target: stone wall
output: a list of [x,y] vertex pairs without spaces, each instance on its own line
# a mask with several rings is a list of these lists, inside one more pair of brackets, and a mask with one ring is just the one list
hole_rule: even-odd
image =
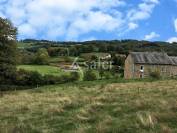
[[[151,75],[149,74],[154,71],[158,71],[160,73],[161,77],[166,77],[177,76],[177,66],[169,65],[156,65],[140,64],[134,64],[133,59],[130,54],[126,59],[125,62],[124,73],[124,77],[125,79],[142,78],[147,78]],[[144,69],[142,72],[141,67],[145,68]]]
[[133,78],[134,70],[134,65],[133,60],[130,54],[126,59],[125,61],[124,74],[124,78],[127,79],[132,79]]
[[[175,69],[174,66],[170,65],[153,65],[139,64],[135,64],[134,78],[141,78],[141,76],[142,74],[142,78],[147,78],[149,77],[151,72],[158,71],[160,73],[161,77],[169,77],[173,75],[173,71],[176,69],[177,72],[177,66]],[[144,70],[143,72],[141,71],[139,70],[141,70],[141,66],[143,66]]]

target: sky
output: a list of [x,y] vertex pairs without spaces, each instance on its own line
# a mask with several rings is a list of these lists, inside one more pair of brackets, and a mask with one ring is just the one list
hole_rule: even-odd
[[18,40],[29,38],[36,39],[41,39],[59,41],[77,41],[100,40],[112,40],[129,39],[133,39],[153,41],[160,41],[177,42],[177,0],[0,0],[0,17],[10,19],[13,23],[18,29]]

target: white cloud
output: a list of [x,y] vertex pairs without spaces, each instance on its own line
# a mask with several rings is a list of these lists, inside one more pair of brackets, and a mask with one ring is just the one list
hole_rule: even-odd
[[89,38],[85,38],[80,41],[92,41],[97,39],[94,37],[87,37]]
[[133,30],[137,28],[138,28],[138,24],[131,22],[127,25],[129,26],[129,30]]
[[35,37],[36,33],[36,30],[32,28],[34,27],[31,27],[31,25],[27,24],[22,24],[24,25],[20,25],[18,28],[19,34],[21,35],[22,33],[22,36],[29,37]]
[[144,0],[145,2],[149,2],[157,4],[159,3],[159,0]]
[[174,24],[176,32],[177,32],[177,19],[175,19]]
[[90,31],[105,31],[107,32],[112,31],[118,28],[122,24],[122,20],[118,18],[114,18],[111,16],[107,14],[101,13],[103,12],[90,12],[85,18],[81,18],[77,19],[72,23],[68,29],[68,36],[67,36],[69,39],[76,38],[81,34],[84,34],[89,32]]
[[159,2],[158,0],[144,0],[144,2],[139,4],[138,7],[138,9],[134,9],[129,11],[128,16],[128,18],[132,21],[142,20],[147,19],[150,17],[152,12],[155,7]]
[[166,41],[170,43],[177,42],[177,37],[173,37],[169,39]]
[[[177,37],[172,37],[168,39],[167,42],[171,43],[176,42],[177,42]],[[174,22],[175,31],[177,32],[177,19],[175,19]]]
[[146,35],[144,39],[147,40],[152,40],[152,39],[160,37],[160,35],[154,32],[149,33],[151,34]]
[[83,35],[93,32],[113,32],[117,34],[128,29],[131,30],[138,28],[138,23],[137,21],[146,19],[150,17],[153,9],[158,4],[158,0],[145,0],[136,7],[127,11],[130,9],[121,10],[119,9],[129,4],[124,0],[110,0],[112,1],[104,0],[22,0],[0,0],[1,5],[0,8],[0,16],[6,17],[11,19],[14,24],[19,28],[19,36],[22,38],[28,38],[32,37],[42,39],[55,39],[62,38],[71,40],[75,40],[79,38]]

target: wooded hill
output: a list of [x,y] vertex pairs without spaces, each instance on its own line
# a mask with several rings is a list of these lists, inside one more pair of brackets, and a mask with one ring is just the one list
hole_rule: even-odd
[[50,50],[48,51],[60,48],[63,50],[59,50],[64,54],[68,53],[69,50],[70,55],[75,56],[77,56],[81,54],[81,53],[98,52],[110,52],[122,54],[127,54],[132,51],[140,52],[141,51],[154,51],[165,52],[169,54],[170,55],[177,55],[177,43],[176,43],[158,42],[141,41],[135,40],[120,40],[104,41],[100,41],[94,40],[96,41],[75,42],[56,42],[54,41],[42,40],[27,39],[18,42],[18,48],[26,50],[30,52],[35,52],[40,48],[45,48]]

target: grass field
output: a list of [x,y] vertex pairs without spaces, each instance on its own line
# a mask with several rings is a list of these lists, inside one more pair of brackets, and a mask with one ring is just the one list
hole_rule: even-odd
[[0,132],[4,133],[9,132],[22,132],[26,133],[30,132],[59,133],[63,132],[80,133],[106,133],[104,132],[113,133],[177,133],[177,84],[176,80],[165,80],[163,81],[145,82],[135,81],[137,82],[117,83],[94,82],[94,86],[89,84],[93,82],[74,83],[59,85],[47,86],[32,90],[9,92],[2,94],[0,100]]
[[60,69],[60,68],[52,66],[42,65],[21,65],[16,68],[21,69],[32,71],[36,71],[43,75],[50,75],[59,76],[67,73],[63,71]]
[[22,49],[31,47],[35,44],[31,43],[28,43],[18,42],[17,45],[17,47]]
[[73,63],[75,60],[77,58],[77,62],[82,62],[85,60],[82,58],[78,57],[79,58],[75,57],[69,56],[59,56],[57,57],[51,57],[49,60],[50,63]]
[[93,53],[84,53],[79,56],[85,59],[88,59],[92,57],[93,55],[99,57],[99,58],[104,57],[110,54],[108,53],[104,53],[98,52],[100,53],[96,52],[91,52]]

